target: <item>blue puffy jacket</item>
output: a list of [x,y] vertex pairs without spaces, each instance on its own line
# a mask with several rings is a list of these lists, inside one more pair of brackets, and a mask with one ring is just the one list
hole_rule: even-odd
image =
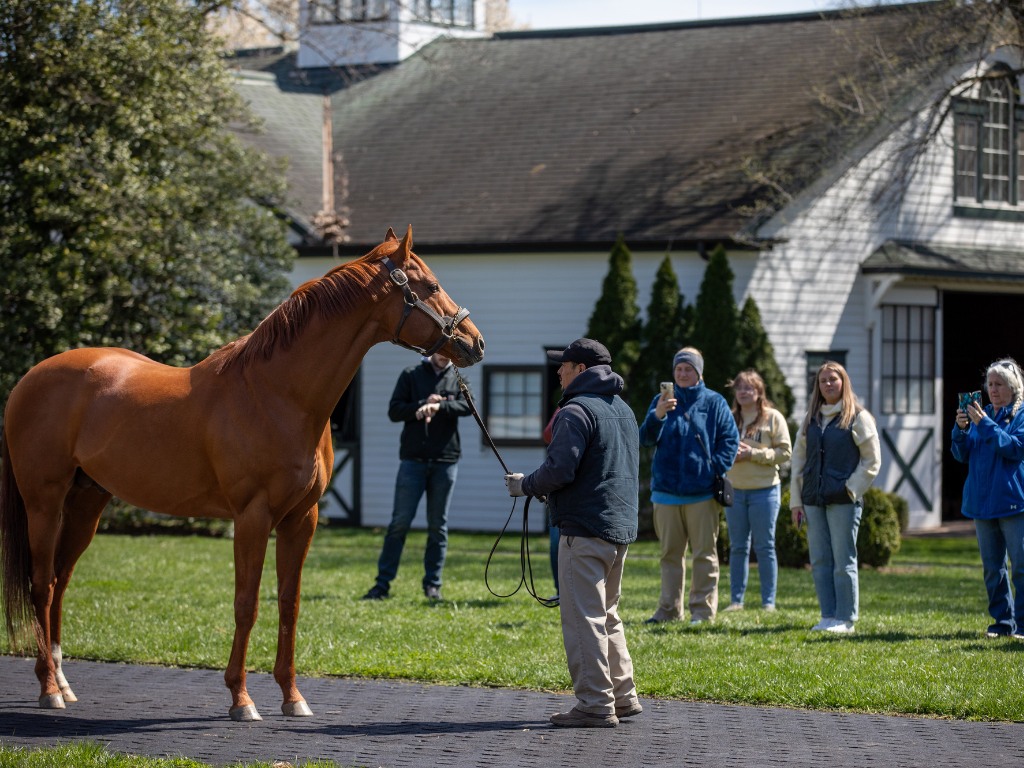
[[970,423],[968,431],[963,431],[954,425],[951,450],[956,460],[969,465],[968,477],[963,490],[962,513],[969,518],[990,519],[1024,512],[1024,406],[1011,419],[1009,408],[1002,408],[992,417],[992,405],[984,408],[986,415],[977,425]]
[[[675,386],[676,409],[668,412],[664,420],[659,420],[655,414],[658,397],[653,400],[640,430],[640,444],[646,446],[657,446],[652,466],[651,490],[678,496],[692,496],[713,491],[715,473],[723,477],[734,463],[739,442],[739,437],[734,418],[725,399],[719,394],[706,388],[701,380],[697,385],[683,389]],[[695,434],[699,434],[711,456],[710,463]],[[689,415],[689,422],[684,418],[684,413]]]

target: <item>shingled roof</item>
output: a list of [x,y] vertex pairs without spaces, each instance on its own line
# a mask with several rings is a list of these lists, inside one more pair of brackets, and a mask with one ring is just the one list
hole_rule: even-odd
[[770,155],[783,168],[821,164],[819,100],[814,90],[840,71],[851,71],[859,51],[838,41],[856,23],[861,37],[897,38],[905,22],[897,11],[885,7],[855,19],[836,12],[623,27],[512,32],[475,40],[438,40],[399,65],[338,71],[296,70],[293,56],[262,56],[233,65],[264,70],[279,88],[261,88],[252,78],[240,81],[240,90],[267,122],[267,133],[252,140],[271,155],[291,157],[292,212],[303,222],[319,208],[319,93],[332,90],[337,202],[350,208],[349,252],[358,253],[379,242],[387,228],[413,224],[418,251],[495,251],[606,247],[621,232],[634,247],[730,242],[752,221],[743,209],[756,201],[764,190],[742,168],[745,158]]
[[829,72],[846,65],[835,33],[845,24],[874,24],[882,35],[898,34],[902,19],[890,12],[852,21],[840,14],[829,13],[613,28],[507,33],[477,41],[438,41],[395,68],[335,94],[334,147],[341,152],[348,183],[352,249],[378,243],[385,228],[412,223],[418,248],[515,250],[607,244],[621,231],[632,245],[663,247],[668,242],[729,241],[750,221],[738,209],[753,202],[759,189],[741,169],[744,158],[774,141],[773,152],[798,163],[818,151],[803,129],[817,119],[819,105],[812,89]]
[[1012,282],[1024,281],[1024,251],[983,247],[936,245],[892,240],[888,240],[862,263],[862,272],[866,274],[901,274],[911,276],[940,277],[952,279],[979,279]]

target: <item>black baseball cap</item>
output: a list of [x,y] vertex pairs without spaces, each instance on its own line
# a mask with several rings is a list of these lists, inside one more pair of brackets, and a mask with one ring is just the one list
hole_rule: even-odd
[[611,363],[611,357],[606,347],[597,341],[585,338],[581,338],[573,342],[564,351],[551,350],[547,351],[547,355],[550,360],[557,362],[563,362],[568,361],[579,364],[584,364],[587,368],[598,365],[607,365]]

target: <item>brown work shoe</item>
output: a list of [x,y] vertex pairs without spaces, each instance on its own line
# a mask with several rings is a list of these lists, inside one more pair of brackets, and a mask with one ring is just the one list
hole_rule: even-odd
[[617,718],[625,718],[635,716],[640,714],[643,712],[643,708],[639,702],[628,705],[615,707],[615,714]]
[[615,714],[602,715],[583,712],[576,707],[566,713],[556,713],[550,717],[550,722],[554,725],[560,727],[585,727],[608,728],[617,727],[619,720]]

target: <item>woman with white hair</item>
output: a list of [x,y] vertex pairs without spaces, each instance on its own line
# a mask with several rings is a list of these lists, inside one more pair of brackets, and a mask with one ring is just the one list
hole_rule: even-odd
[[[969,402],[966,412],[959,409],[952,437],[952,453],[957,460],[970,465],[963,493],[962,514],[974,519],[989,601],[989,612],[994,622],[984,633],[989,638],[1013,636],[1024,640],[1024,492],[1024,387],[1020,368],[1014,360],[1007,358],[994,363],[987,369],[985,387],[991,404],[983,409],[978,402]],[[1017,596],[1015,602],[1011,594],[1010,581]],[[1010,561],[1010,573],[1006,565],[1007,555]]]

